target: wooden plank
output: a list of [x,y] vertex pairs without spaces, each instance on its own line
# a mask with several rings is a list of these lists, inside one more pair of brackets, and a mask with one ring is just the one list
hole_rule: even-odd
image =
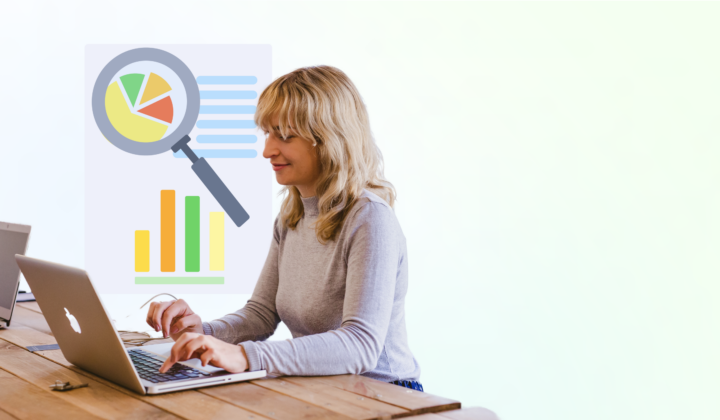
[[265,417],[223,401],[201,393],[196,391],[182,391],[174,393],[140,397],[145,401],[188,419],[195,420],[228,419],[265,420]]
[[0,420],[17,420],[17,418],[12,416],[8,413],[4,411],[2,407],[0,407]]
[[338,420],[348,420],[348,417],[321,407],[298,400],[251,383],[242,383],[217,387],[203,388],[198,391],[200,392],[238,406],[244,409],[272,419],[279,419],[288,420],[301,419],[306,420],[315,419]]
[[57,344],[56,339],[52,336],[29,327],[23,326],[15,326],[13,322],[13,325],[5,329],[0,329],[0,338],[4,339],[22,347],[26,347],[30,345],[40,345]]
[[279,379],[264,379],[252,381],[253,384],[281,393],[305,402],[319,406],[355,419],[374,419],[400,417],[410,414],[408,410],[351,393],[323,383],[302,380],[305,378],[291,377],[284,377]]
[[11,322],[11,326],[15,326],[17,325],[29,327],[47,334],[52,335],[52,333],[44,317],[41,313],[35,312],[20,306],[16,305]]
[[0,346],[0,367],[34,385],[45,392],[53,392],[48,387],[57,380],[68,381],[74,384],[83,383],[88,383],[89,387],[74,390],[67,392],[57,392],[53,394],[59,398],[101,418],[111,419],[118,418],[145,418],[160,419],[179,418],[171,414],[114,389],[96,380],[57,364],[17,346],[1,341]]
[[31,384],[5,371],[0,370],[0,407],[8,413],[18,419],[32,419],[58,417],[58,413],[62,413],[62,418],[83,419],[98,419],[100,418],[67,402],[50,392],[46,392]]
[[[262,420],[263,417],[228,403],[208,396],[195,391],[183,391],[167,394],[148,396],[142,396],[104,379],[83,370],[73,365],[65,359],[60,350],[36,352],[36,354],[95,380],[132,397],[136,398],[183,418],[194,420],[201,420],[219,418],[248,419]],[[29,345],[54,344],[57,343],[53,337],[26,327],[13,327],[0,331],[0,338],[23,348]]]
[[42,313],[36,301],[31,301],[27,302],[17,302],[15,307],[19,306],[38,313]]
[[409,389],[392,384],[379,381],[358,375],[338,375],[340,376],[308,377],[303,380],[324,383],[360,395],[410,410],[412,415],[424,413],[439,412],[461,408],[460,402],[426,393]]

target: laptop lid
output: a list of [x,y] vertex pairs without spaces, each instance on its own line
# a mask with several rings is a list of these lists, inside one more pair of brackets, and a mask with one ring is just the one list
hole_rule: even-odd
[[26,251],[31,227],[27,225],[15,224],[0,222],[0,318],[9,326],[16,301],[20,279],[20,270],[14,259],[16,254],[20,254],[24,255]]
[[38,304],[66,359],[75,365],[97,375],[141,394],[145,394],[145,389],[135,371],[125,348],[87,274],[84,270],[19,255],[14,256],[34,294]]

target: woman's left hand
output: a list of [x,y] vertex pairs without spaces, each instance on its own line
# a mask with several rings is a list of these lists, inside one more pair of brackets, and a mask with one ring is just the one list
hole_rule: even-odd
[[164,373],[175,363],[188,360],[192,358],[200,358],[203,366],[207,366],[207,364],[224,369],[229,372],[234,373],[245,372],[248,368],[248,359],[242,346],[227,343],[208,335],[193,333],[184,333],[175,343],[172,348],[170,356],[164,362],[160,369],[160,373]]

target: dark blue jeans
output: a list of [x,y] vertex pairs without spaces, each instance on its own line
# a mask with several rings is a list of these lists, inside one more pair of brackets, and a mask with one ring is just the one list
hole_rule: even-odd
[[422,384],[417,381],[397,380],[399,381],[394,381],[389,383],[393,384],[407,388],[408,388],[422,392],[424,392]]

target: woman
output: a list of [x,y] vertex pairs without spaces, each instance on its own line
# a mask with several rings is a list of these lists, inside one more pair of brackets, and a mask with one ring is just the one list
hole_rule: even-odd
[[[405,322],[404,304],[408,283],[408,270],[405,238],[391,207],[395,198],[394,188],[383,176],[382,157],[372,138],[366,109],[355,86],[341,70],[327,66],[301,68],[274,81],[260,96],[255,121],[267,134],[263,156],[270,160],[278,183],[285,186],[286,197],[275,223],[270,251],[252,296],[243,309],[205,324],[183,300],[153,303],[147,315],[147,324],[176,341],[170,356],[159,371],[164,372],[176,362],[195,357],[231,372],[266,369],[271,374],[307,376],[357,374],[421,390],[419,379],[420,369],[408,346]],[[263,341],[273,334],[280,320],[286,323],[294,338],[283,341]]]

